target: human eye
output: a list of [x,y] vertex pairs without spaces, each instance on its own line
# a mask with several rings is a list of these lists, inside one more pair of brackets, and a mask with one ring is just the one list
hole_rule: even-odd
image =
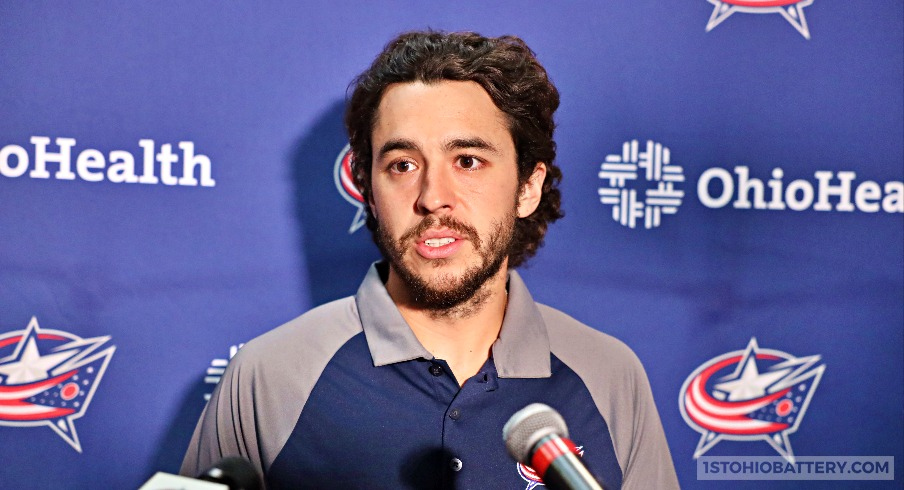
[[483,161],[477,157],[469,155],[463,155],[458,157],[457,164],[461,169],[472,171],[477,169],[484,165]]
[[414,162],[407,160],[399,160],[390,164],[389,167],[390,172],[398,174],[402,174],[407,173],[414,171],[417,167]]

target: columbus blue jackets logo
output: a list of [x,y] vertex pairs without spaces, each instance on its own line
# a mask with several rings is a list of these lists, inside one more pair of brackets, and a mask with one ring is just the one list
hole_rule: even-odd
[[346,145],[339,154],[336,159],[334,166],[334,181],[337,189],[344,199],[357,208],[357,210],[348,231],[349,234],[353,233],[363,226],[366,222],[366,215],[363,197],[354,182],[351,166],[352,154],[349,145]]
[[715,6],[706,28],[707,33],[735,13],[770,14],[779,14],[787,21],[805,38],[809,40],[810,35],[803,9],[812,4],[814,0],[706,0]]
[[[543,481],[532,467],[517,462],[516,466],[519,476],[528,483],[524,490],[532,490],[538,486],[545,486]],[[578,456],[583,457],[584,453],[583,446],[577,446],[574,451]]]
[[36,318],[32,318],[26,329],[0,334],[0,426],[29,427],[47,426],[60,436],[77,451],[81,453],[81,446],[73,422],[84,415],[91,401],[115,350],[115,346],[106,344],[111,337],[107,336],[84,339],[64,331],[40,328]]
[[695,370],[687,379],[681,388],[679,404],[682,415],[687,424],[702,435],[693,456],[696,460],[722,440],[743,441],[765,441],[790,463],[795,461],[788,435],[797,432],[826,366],[819,363],[821,356],[795,357],[782,351],[759,348],[753,337],[745,349],[728,353],[709,360]]

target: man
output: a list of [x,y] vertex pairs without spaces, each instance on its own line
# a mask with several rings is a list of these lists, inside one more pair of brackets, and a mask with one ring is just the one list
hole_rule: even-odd
[[675,488],[677,481],[645,373],[635,355],[620,342],[546,306],[536,304],[513,267],[521,264],[539,248],[549,223],[561,217],[552,116],[559,103],[558,93],[528,47],[519,38],[429,32],[404,34],[392,42],[356,82],[346,115],[357,183],[367,203],[368,225],[386,261],[373,265],[355,296],[323,305],[247,344],[234,358],[199,422],[181,472],[192,476],[225,456],[240,455],[250,459],[264,475],[268,488],[533,488],[537,477],[508,458],[501,438],[502,426],[513,413],[534,401],[549,404],[562,414],[587,466],[609,488]]

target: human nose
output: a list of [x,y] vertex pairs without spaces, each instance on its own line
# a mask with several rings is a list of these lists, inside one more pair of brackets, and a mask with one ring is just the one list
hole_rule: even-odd
[[422,172],[417,207],[425,214],[432,214],[446,210],[451,210],[454,208],[456,199],[455,184],[452,177],[447,170],[441,166],[433,165],[427,165],[426,171]]

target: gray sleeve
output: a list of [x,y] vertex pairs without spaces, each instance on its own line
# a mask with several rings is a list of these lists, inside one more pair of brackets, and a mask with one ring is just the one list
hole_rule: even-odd
[[556,310],[539,305],[547,325],[552,352],[580,377],[589,391],[600,413],[606,420],[623,475],[623,489],[671,489],[679,487],[668,445],[645,372],[637,356],[621,341],[591,328]]
[[250,460],[260,474],[264,475],[287,441],[317,380],[337,349],[362,330],[353,298],[346,298],[317,308],[247,343],[230,362],[225,373],[204,410],[194,432],[179,473],[193,478],[226,456],[241,456]]
[[256,419],[255,397],[253,383],[242,383],[242,381],[255,378],[254,359],[245,361],[247,351],[253,344],[249,343],[231,360],[223,377],[215,389],[198,422],[179,472],[186,476],[195,477],[223,458],[229,456],[241,456],[251,461],[259,474],[263,474],[263,454],[259,446]]

